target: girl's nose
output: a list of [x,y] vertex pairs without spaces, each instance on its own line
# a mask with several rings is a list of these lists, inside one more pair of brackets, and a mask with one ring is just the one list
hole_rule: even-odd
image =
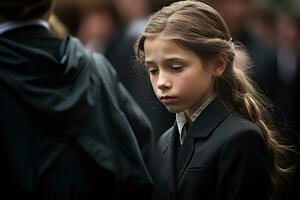
[[162,73],[160,73],[158,78],[157,87],[161,90],[163,90],[171,88],[172,85],[170,80],[168,79],[167,75],[166,75]]

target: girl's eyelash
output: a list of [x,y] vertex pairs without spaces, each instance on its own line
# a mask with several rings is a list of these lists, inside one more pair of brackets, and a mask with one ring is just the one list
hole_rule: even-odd
[[156,74],[158,71],[158,69],[148,69],[148,72],[151,74]]
[[184,66],[180,65],[173,65],[169,68],[177,69],[175,68],[182,68]]
[[177,72],[181,72],[183,70],[183,66],[181,65],[173,65],[175,66],[171,66],[170,69],[173,71]]

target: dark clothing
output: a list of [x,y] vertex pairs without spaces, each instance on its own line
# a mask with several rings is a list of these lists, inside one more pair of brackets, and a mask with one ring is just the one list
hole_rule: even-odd
[[[198,199],[207,200],[268,200],[270,189],[270,178],[271,172],[270,165],[270,161],[265,140],[263,136],[257,128],[250,122],[228,109],[219,97],[209,105],[190,127],[180,151],[176,157],[175,153],[176,141],[179,136],[178,130],[176,124],[172,127],[161,137],[159,145],[161,160],[161,177],[160,185],[156,191],[157,199],[165,199],[194,200]],[[178,170],[175,172],[176,160],[178,158]]]
[[[12,30],[0,36],[0,123],[1,143],[0,147],[1,167],[1,178],[5,185],[1,187],[2,194],[8,193],[10,198],[15,197],[21,199],[46,199],[53,200],[63,199],[82,200],[106,198],[111,199],[120,198],[120,191],[127,192],[126,187],[131,190],[135,187],[144,195],[150,196],[152,180],[144,161],[150,163],[150,151],[152,147],[153,135],[149,121],[119,81],[114,70],[103,56],[87,51],[76,39],[69,37],[62,41],[53,37],[45,28],[37,26],[31,26]],[[147,138],[141,142],[138,138]]]

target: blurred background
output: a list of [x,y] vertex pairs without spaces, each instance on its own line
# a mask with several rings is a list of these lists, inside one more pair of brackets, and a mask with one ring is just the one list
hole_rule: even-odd
[[[299,141],[300,122],[297,115],[300,111],[300,30],[300,0],[207,0],[207,2],[220,12],[225,19],[231,31],[234,41],[241,41],[246,47],[253,61],[253,68],[250,74],[260,88],[270,99],[274,105],[273,116],[276,120],[276,125],[279,129],[281,134],[291,137],[295,144]],[[51,24],[58,36],[63,38],[70,34],[78,37],[87,48],[105,55],[117,70],[119,77],[126,87],[148,116],[153,125],[157,138],[174,123],[175,118],[157,100],[149,84],[147,76],[135,62],[133,45],[139,33],[144,29],[148,16],[162,7],[176,1],[168,0],[56,0],[55,14],[51,19]],[[300,185],[295,182],[286,193],[286,199],[300,199],[300,192],[296,190]]]

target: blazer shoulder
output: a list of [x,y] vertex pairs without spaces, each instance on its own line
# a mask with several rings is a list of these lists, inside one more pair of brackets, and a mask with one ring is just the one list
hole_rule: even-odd
[[223,122],[222,125],[218,127],[218,129],[227,134],[222,134],[227,138],[223,138],[226,140],[228,139],[230,140],[240,138],[238,139],[245,138],[251,138],[257,140],[265,140],[265,139],[260,129],[252,122],[246,119],[240,115],[235,113],[231,113]]

